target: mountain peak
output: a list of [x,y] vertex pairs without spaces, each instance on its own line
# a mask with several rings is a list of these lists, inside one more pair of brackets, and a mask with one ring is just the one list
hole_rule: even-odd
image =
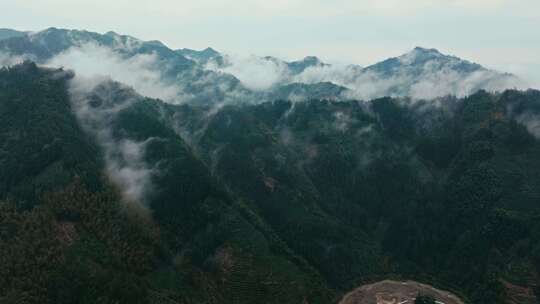
[[309,64],[318,64],[322,63],[320,59],[318,57],[314,56],[306,56],[302,61]]
[[[50,27],[46,29],[43,29],[45,30],[35,32],[34,34],[39,35],[46,35],[62,31],[61,29],[59,29],[55,27]],[[68,30],[63,30],[63,31],[67,31]]]
[[432,48],[426,48],[418,46],[414,48],[413,51],[424,53],[441,54],[438,49]]
[[410,65],[419,63],[423,63],[431,60],[448,57],[452,57],[443,54],[434,48],[426,48],[417,46],[409,52],[397,58],[401,64],[406,65]]
[[203,53],[207,55],[210,55],[215,56],[220,54],[219,52],[214,49],[210,47],[207,47],[207,48],[201,51]]
[[58,31],[59,29],[55,27],[51,27],[47,28],[41,32],[45,32]]
[[122,36],[114,31],[109,31],[105,33],[105,35],[110,36]]
[[300,60],[286,63],[293,74],[297,74],[301,73],[306,69],[310,67],[325,65],[318,57],[312,56],[308,56]]
[[[109,31],[103,35],[111,37],[113,38],[126,39],[133,41],[140,41],[140,39],[127,35],[120,34],[114,31]],[[155,42],[155,39],[154,41],[151,42]]]
[[411,51],[405,54],[404,56],[410,56],[417,57],[421,59],[426,58],[449,57],[451,57],[441,53],[438,49],[432,48],[426,48],[417,46]]

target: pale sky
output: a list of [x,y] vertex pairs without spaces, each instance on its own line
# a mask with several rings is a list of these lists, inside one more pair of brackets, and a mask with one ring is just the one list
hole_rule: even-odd
[[172,48],[191,48],[200,49],[210,46],[225,53],[240,54],[274,55],[286,59],[298,59],[308,55],[315,55],[328,62],[351,63],[367,65],[392,56],[397,56],[417,46],[436,48],[445,53],[455,55],[501,71],[514,73],[528,80],[533,87],[540,88],[540,0],[253,0],[5,0],[0,0],[1,27],[35,31],[53,26],[61,28],[78,29],[101,32],[112,30],[146,40],[160,40]]

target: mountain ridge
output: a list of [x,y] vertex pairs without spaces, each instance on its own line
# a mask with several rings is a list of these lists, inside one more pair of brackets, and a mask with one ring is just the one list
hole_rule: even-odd
[[[331,82],[335,85],[347,88],[347,92],[337,95],[330,91],[326,95],[339,99],[361,99],[368,100],[384,96],[403,97],[410,96],[417,99],[429,99],[449,95],[463,97],[479,90],[498,91],[514,88],[524,88],[523,82],[512,74],[493,71],[454,56],[445,55],[434,49],[418,47],[403,55],[385,60],[363,68],[356,65],[339,66],[325,63],[315,56],[308,56],[302,59],[288,62],[274,57],[255,57],[244,59],[227,55],[210,48],[199,51],[188,49],[173,50],[159,41],[143,41],[133,37],[112,32],[101,34],[85,31],[50,28],[40,32],[30,33],[21,36],[0,40],[0,50],[9,55],[32,59],[40,63],[44,63],[78,47],[81,52],[85,52],[84,46],[90,43],[106,48],[124,59],[137,58],[141,56],[155,56],[156,62],[143,67],[157,74],[157,81],[164,83],[173,91],[177,91],[170,102],[220,102],[234,103],[241,102],[266,101],[273,97],[269,92],[294,83],[302,83],[308,85]],[[311,95],[307,92],[305,100]]]

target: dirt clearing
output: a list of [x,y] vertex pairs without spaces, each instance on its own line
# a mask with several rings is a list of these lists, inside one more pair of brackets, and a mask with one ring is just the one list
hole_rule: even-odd
[[463,304],[465,303],[452,293],[437,289],[429,285],[423,284],[413,281],[396,281],[386,280],[371,284],[362,286],[350,292],[342,298],[339,304],[414,304],[414,301],[418,294],[428,295],[434,298],[440,304]]

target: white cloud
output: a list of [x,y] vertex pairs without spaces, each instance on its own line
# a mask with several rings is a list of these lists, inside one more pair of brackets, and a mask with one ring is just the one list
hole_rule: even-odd
[[[144,162],[145,148],[151,139],[141,142],[125,139],[114,139],[112,132],[112,124],[118,112],[134,103],[136,96],[130,96],[120,101],[114,93],[117,89],[116,85],[99,77],[93,79],[86,77],[75,76],[71,81],[70,86],[71,101],[75,113],[80,123],[85,130],[94,136],[97,142],[104,151],[105,165],[105,172],[112,182],[117,185],[122,192],[125,201],[144,204],[147,193],[152,189],[151,177],[153,170]],[[89,98],[90,94],[94,94],[103,101],[100,106],[93,106]]]
[[178,102],[182,92],[179,86],[167,84],[166,85],[159,70],[158,57],[154,54],[146,54],[138,55],[128,58],[124,58],[119,54],[108,48],[89,43],[78,47],[71,48],[48,61],[47,65],[58,67],[63,67],[74,70],[78,76],[90,79],[94,79],[97,77],[108,77],[115,81],[117,81],[135,88],[139,93],[145,96],[161,99],[170,102]]
[[233,55],[231,56],[227,56],[227,65],[224,67],[220,67],[211,61],[206,67],[211,70],[232,74],[242,82],[247,88],[258,91],[265,90],[270,88],[287,77],[287,68],[282,62],[267,60],[254,55],[248,56],[243,56]]
[[537,138],[540,138],[540,115],[531,113],[526,113],[519,115],[516,119],[519,123],[523,124],[531,134]]
[[[443,96],[451,95],[463,97],[473,93],[477,90],[482,89],[493,92],[509,89],[527,89],[526,83],[515,77],[505,76],[492,70],[478,70],[474,72],[461,72],[459,66],[463,62],[455,58],[447,57],[435,51],[429,54],[434,57],[421,65],[414,63],[418,56],[425,56],[416,49],[398,58],[402,64],[401,68],[386,75],[363,69],[359,66],[338,64],[330,65],[317,65],[306,68],[302,73],[295,75],[289,70],[284,62],[277,60],[269,60],[254,56],[243,57],[239,56],[229,57],[229,63],[224,68],[211,64],[209,68],[234,75],[248,88],[259,91],[266,90],[278,85],[297,83],[316,84],[322,82],[330,82],[351,89],[344,94],[346,98],[369,100],[385,96],[409,96],[415,99],[432,99]],[[304,96],[293,95],[289,96],[292,101],[305,100]]]
[[17,56],[4,52],[0,52],[0,67],[6,67],[15,65],[23,62],[28,58],[24,56]]
[[[106,166],[106,171],[112,181],[118,185],[123,192],[124,198],[128,201],[143,203],[147,193],[152,188],[151,179],[152,169],[148,168],[144,160],[145,147],[148,141],[142,142],[137,142],[130,140],[123,140],[119,142],[112,142],[101,141],[107,153]],[[117,153],[116,157],[112,155]]]
[[312,66],[307,68],[300,74],[295,76],[292,80],[294,82],[308,83],[331,82],[340,85],[344,85],[352,82],[354,78],[358,73],[361,67],[352,65],[334,64],[335,65],[324,65]]
[[383,75],[352,66],[335,66],[311,67],[290,80],[294,82],[315,83],[327,81],[349,88],[351,91],[346,94],[350,98],[368,100],[385,96],[409,96],[415,99],[431,99],[442,96],[451,95],[462,97],[470,94],[481,88],[490,91],[501,91],[506,89],[517,88],[522,89],[526,88],[525,84],[519,79],[512,77],[502,77],[498,73],[487,70],[480,70],[470,73],[460,73],[452,67],[460,61],[441,66],[438,61],[428,61],[418,69],[409,69],[406,65],[412,63],[417,55],[415,50],[399,58],[405,66],[389,75]]

